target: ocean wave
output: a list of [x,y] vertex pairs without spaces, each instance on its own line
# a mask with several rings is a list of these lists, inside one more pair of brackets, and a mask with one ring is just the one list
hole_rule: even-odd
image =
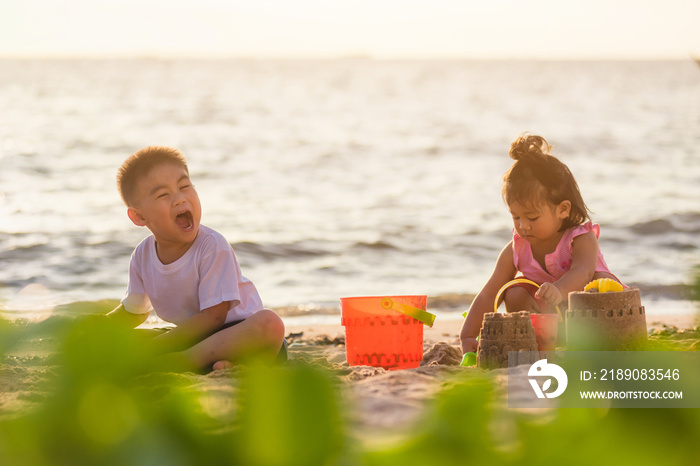
[[238,242],[231,245],[237,255],[249,255],[267,261],[284,258],[286,259],[293,258],[302,258],[317,257],[330,254],[330,251],[321,248],[316,245],[311,245],[304,241],[289,243],[261,243],[244,241],[246,242]]
[[659,299],[682,300],[690,300],[692,293],[692,287],[686,284],[659,284],[637,283],[630,283],[629,286],[639,288],[643,300],[646,299]]
[[640,235],[659,235],[676,232],[691,233],[700,233],[700,213],[691,212],[691,213],[674,214],[644,222],[634,224],[628,227],[633,232]]
[[370,251],[397,250],[401,248],[385,240],[379,240],[371,242],[362,241],[352,242],[339,242],[312,240],[302,240],[288,243],[264,243],[244,241],[231,244],[237,256],[248,256],[265,261],[271,261],[281,259],[296,259],[315,258],[325,256],[341,254],[351,254],[358,251],[366,250]]
[[19,246],[0,252],[0,260],[5,261],[23,261],[34,258],[57,251],[57,249],[45,243],[38,243],[40,244],[35,244],[23,246]]
[[352,249],[359,249],[380,250],[385,250],[398,249],[396,246],[386,241],[380,240],[373,242],[356,242],[352,247]]
[[697,249],[699,247],[696,245],[688,242],[674,241],[666,242],[661,244],[662,247],[677,251],[689,251]]

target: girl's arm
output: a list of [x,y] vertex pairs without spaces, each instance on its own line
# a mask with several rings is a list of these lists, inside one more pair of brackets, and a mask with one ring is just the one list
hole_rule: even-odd
[[476,351],[478,345],[476,339],[479,334],[484,314],[488,312],[493,312],[495,297],[502,286],[515,277],[517,271],[513,261],[512,240],[500,253],[495,267],[493,272],[486,284],[477,295],[471,305],[466,318],[462,326],[460,334],[460,339],[463,353]]
[[590,231],[574,238],[572,245],[572,263],[570,268],[560,279],[553,283],[544,283],[536,293],[535,297],[544,300],[550,304],[557,305],[568,298],[569,293],[575,291],[580,291],[593,279],[597,262],[599,244],[594,232]]

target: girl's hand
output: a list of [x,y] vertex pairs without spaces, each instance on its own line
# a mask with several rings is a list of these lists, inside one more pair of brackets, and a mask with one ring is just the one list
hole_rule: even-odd
[[463,338],[465,339],[461,339],[461,345],[463,353],[464,354],[470,352],[476,352],[478,348],[478,340],[475,338]]
[[535,298],[540,299],[553,306],[557,306],[563,301],[563,297],[561,292],[557,286],[549,282],[543,283],[535,294]]

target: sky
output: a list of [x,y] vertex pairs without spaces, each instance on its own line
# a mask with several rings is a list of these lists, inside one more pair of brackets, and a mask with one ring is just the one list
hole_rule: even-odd
[[579,59],[686,59],[691,54],[700,55],[700,1],[692,0],[288,0],[0,0],[0,57],[185,57],[316,58],[367,56],[376,58]]

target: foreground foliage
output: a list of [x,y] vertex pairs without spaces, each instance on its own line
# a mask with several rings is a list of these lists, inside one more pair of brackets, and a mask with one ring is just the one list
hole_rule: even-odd
[[257,465],[401,465],[522,464],[692,464],[697,460],[700,417],[697,409],[624,409],[603,410],[575,409],[529,413],[506,409],[498,399],[493,379],[488,372],[450,383],[429,408],[423,423],[410,435],[390,443],[361,441],[350,434],[345,413],[354,408],[342,399],[335,374],[302,362],[276,367],[250,367],[239,369],[227,383],[235,389],[221,392],[213,406],[206,401],[212,398],[179,374],[159,371],[157,360],[140,352],[143,335],[114,326],[103,319],[50,320],[38,325],[22,325],[0,321],[0,349],[6,354],[23,341],[50,333],[57,344],[52,365],[54,369],[45,382],[48,395],[29,412],[0,416],[0,463],[7,466],[80,465],[219,465],[234,464]]

